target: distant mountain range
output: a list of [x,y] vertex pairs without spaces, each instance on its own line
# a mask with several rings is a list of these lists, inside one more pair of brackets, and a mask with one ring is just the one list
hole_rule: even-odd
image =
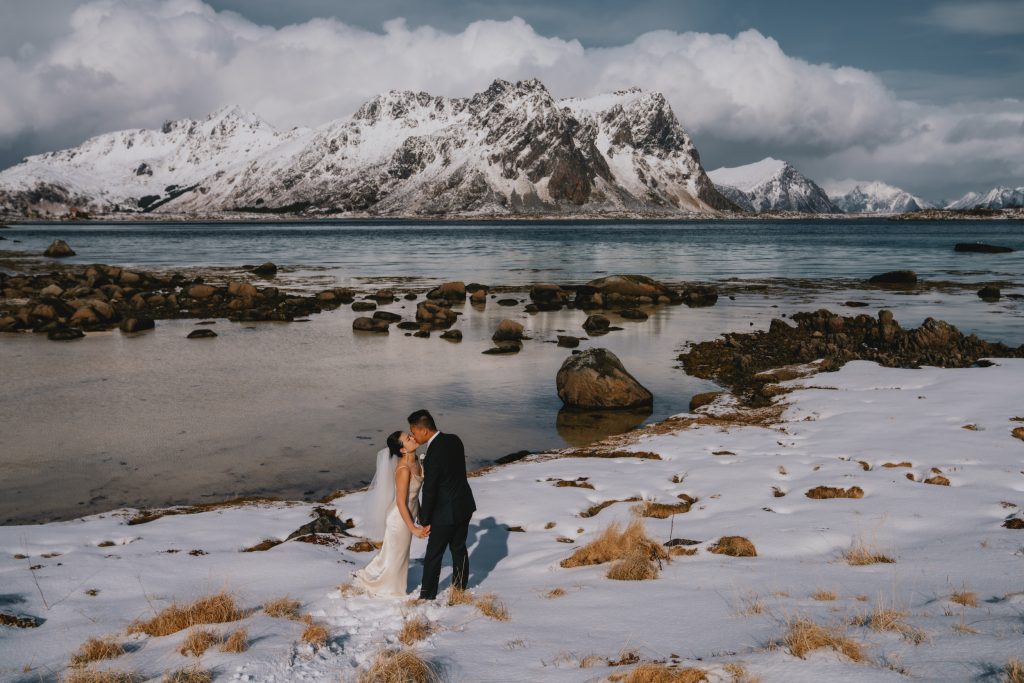
[[[331,216],[635,215],[639,216],[714,215],[737,212],[861,213],[902,214],[935,206],[903,190],[881,182],[845,183],[841,192],[828,193],[786,161],[769,158],[748,165],[705,172],[696,147],[661,94],[635,88],[584,99],[554,99],[540,81],[495,81],[484,91],[467,98],[450,98],[408,91],[392,91],[372,98],[351,115],[314,128],[278,130],[257,116],[232,105],[201,119],[166,122],[160,129],[134,129],[99,135],[74,148],[32,156],[0,173],[0,214],[63,216],[73,209],[105,214],[117,212],[201,216],[238,212]],[[1024,188],[995,188],[986,194],[969,193],[946,208],[1000,208],[1024,205]]]
[[788,211],[810,213],[840,213],[839,209],[834,205],[821,187],[798,172],[789,162],[777,160],[769,157],[753,164],[737,167],[716,169],[708,174],[721,193],[744,210],[760,213],[778,211]]
[[10,212],[65,212],[70,207],[100,212],[123,211],[202,215],[236,211],[333,215],[477,215],[632,212],[657,215],[712,214],[736,208],[717,191],[701,166],[698,151],[661,94],[632,89],[586,99],[554,99],[540,81],[495,82],[485,91],[468,98],[448,98],[422,93],[392,91],[369,100],[352,115],[318,127],[279,131],[255,115],[230,106],[200,120],[167,122],[160,130],[128,130],[97,136],[75,148],[31,157],[0,173],[0,207]]

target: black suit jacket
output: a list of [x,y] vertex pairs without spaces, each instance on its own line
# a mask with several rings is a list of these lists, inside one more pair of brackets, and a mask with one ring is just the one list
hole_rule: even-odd
[[467,479],[464,446],[460,439],[454,434],[438,433],[430,445],[423,461],[424,478],[419,516],[419,524],[424,525],[455,525],[468,521],[476,509],[475,500]]

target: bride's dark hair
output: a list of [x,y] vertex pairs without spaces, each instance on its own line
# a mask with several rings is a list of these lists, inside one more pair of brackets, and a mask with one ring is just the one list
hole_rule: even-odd
[[397,457],[401,455],[401,451],[404,445],[401,440],[402,431],[395,431],[387,437],[386,443],[390,456]]

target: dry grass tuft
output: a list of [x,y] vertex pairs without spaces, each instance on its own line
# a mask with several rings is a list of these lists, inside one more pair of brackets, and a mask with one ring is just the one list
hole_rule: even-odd
[[924,479],[923,483],[927,484],[945,486],[950,486],[951,482],[947,477],[940,475],[935,475],[928,478]]
[[225,592],[221,592],[182,606],[174,602],[150,620],[133,622],[128,628],[128,633],[141,633],[151,636],[166,636],[196,625],[222,623],[236,621],[245,617],[245,612],[237,607],[233,596]]
[[957,623],[953,626],[953,630],[962,635],[973,635],[978,633],[978,631],[964,622],[962,621]]
[[471,593],[457,586],[451,586],[448,593],[448,604],[449,606],[473,604],[474,598]]
[[1011,658],[1008,662],[1003,671],[1003,683],[1024,683],[1024,662],[1016,658]]
[[698,500],[686,494],[680,494],[678,497],[681,502],[673,504],[658,503],[653,501],[643,501],[641,504],[633,506],[632,511],[642,517],[661,519],[665,519],[677,514],[689,512],[692,506]]
[[952,593],[949,599],[950,601],[964,606],[973,608],[978,607],[978,597],[975,592],[965,591],[959,591]]
[[818,601],[833,601],[837,599],[837,595],[834,591],[830,591],[819,589],[811,594],[812,599]]
[[842,654],[851,660],[857,662],[866,661],[867,657],[861,645],[848,637],[837,627],[826,627],[813,622],[805,618],[798,618],[790,622],[782,643],[795,656],[802,658],[810,652],[822,649],[831,649]]
[[919,644],[927,640],[927,635],[924,631],[905,622],[906,612],[880,604],[868,615],[859,617],[853,620],[854,625],[866,626],[877,632],[894,632],[899,634],[915,644]]
[[738,613],[744,616],[752,616],[762,614],[767,610],[767,606],[764,600],[754,592],[750,593],[742,597],[742,607]]
[[552,521],[553,522],[547,522],[544,527],[545,530],[549,530],[556,527],[556,523]]
[[846,489],[835,487],[819,486],[809,490],[805,493],[806,497],[813,499],[825,499],[842,498],[859,499],[863,497],[864,491],[860,487],[854,486]]
[[595,565],[627,558],[632,555],[645,555],[651,560],[667,559],[668,555],[661,545],[647,537],[642,520],[633,520],[624,531],[618,523],[612,523],[607,527],[591,542],[575,551],[571,556],[560,563],[560,567],[567,568]]
[[287,596],[272,600],[264,604],[263,611],[269,616],[277,618],[283,618],[295,620],[299,618],[299,612],[301,605],[299,601],[291,599]]
[[208,671],[197,666],[186,668],[165,675],[163,679],[162,683],[211,683],[213,679],[212,674]]
[[179,651],[181,655],[200,657],[204,654],[206,650],[222,642],[222,638],[218,633],[205,629],[197,629],[190,632],[183,642]]
[[624,557],[613,562],[606,573],[606,577],[613,580],[623,580],[632,581],[657,579],[658,569],[647,550],[635,547]]
[[433,626],[427,618],[421,615],[415,615],[405,620],[398,636],[399,641],[405,645],[410,646],[427,638],[433,632]]
[[616,674],[610,677],[609,680],[624,683],[700,683],[708,680],[706,674],[703,670],[690,667],[681,669],[672,667],[659,663],[643,664],[624,674]]
[[544,593],[544,597],[550,599],[562,597],[568,593],[565,590],[559,587],[556,587]]
[[1012,430],[1011,433],[1012,436],[1019,439],[1024,440],[1024,427],[1017,427]]
[[696,547],[689,548],[682,546],[675,546],[670,548],[669,553],[669,557],[686,556],[692,556],[696,554],[698,550]]
[[507,621],[511,619],[505,605],[496,594],[490,593],[479,597],[475,601],[475,605],[480,612],[489,618],[500,621]]
[[593,490],[594,486],[587,481],[588,478],[582,477],[575,480],[560,480],[562,479],[555,480],[555,487],[568,487],[588,489]]
[[277,539],[268,538],[248,548],[244,548],[242,552],[264,552],[284,542]]
[[786,492],[777,486],[772,486],[773,497],[786,497]]
[[115,670],[96,670],[85,668],[70,668],[60,677],[60,683],[137,683],[142,680],[142,677],[132,672],[128,672]]
[[710,547],[709,551],[715,554],[722,554],[735,557],[757,557],[756,548],[753,543],[744,537],[738,536],[723,536],[718,540],[716,544]]
[[746,667],[741,664],[735,662],[723,663],[723,668],[728,675],[732,678],[731,683],[760,683],[761,679],[757,676],[750,674]]
[[248,636],[247,630],[243,628],[234,631],[226,638],[220,647],[220,652],[231,653],[242,653],[247,651],[249,647]]
[[301,640],[315,648],[323,647],[326,644],[329,637],[329,633],[326,627],[313,621],[309,615],[305,615],[309,618],[302,620],[306,623],[306,627],[301,635]]
[[413,650],[409,649],[384,649],[377,653],[369,667],[358,675],[358,683],[440,683],[441,677],[432,665]]
[[894,559],[885,554],[877,547],[875,543],[869,543],[862,537],[858,536],[853,543],[850,548],[844,551],[842,556],[850,566],[861,566],[882,563],[895,563]]
[[116,639],[109,637],[102,638],[89,638],[71,658],[71,666],[83,666],[90,662],[116,658],[126,653],[123,647]]
[[905,461],[900,461],[902,462],[894,463],[889,462],[881,464],[883,468],[909,468],[913,466],[911,462]]
[[595,516],[607,507],[620,502],[637,502],[641,499],[637,497],[633,497],[621,500],[606,500],[593,505],[580,513],[580,517],[587,518]]

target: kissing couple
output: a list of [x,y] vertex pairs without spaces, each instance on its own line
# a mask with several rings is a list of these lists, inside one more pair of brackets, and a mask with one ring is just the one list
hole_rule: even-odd
[[[469,568],[466,544],[470,519],[477,506],[467,479],[464,446],[458,436],[439,432],[429,411],[419,409],[408,417],[408,432],[397,431],[387,436],[387,447],[378,452],[376,473],[366,493],[364,513],[367,537],[384,540],[379,552],[366,567],[353,574],[353,585],[370,596],[405,598],[412,536],[427,539],[419,599],[432,600],[436,598],[444,552],[449,548],[452,560],[452,586],[465,590]],[[417,458],[416,449],[424,444],[427,448],[422,463]]]

